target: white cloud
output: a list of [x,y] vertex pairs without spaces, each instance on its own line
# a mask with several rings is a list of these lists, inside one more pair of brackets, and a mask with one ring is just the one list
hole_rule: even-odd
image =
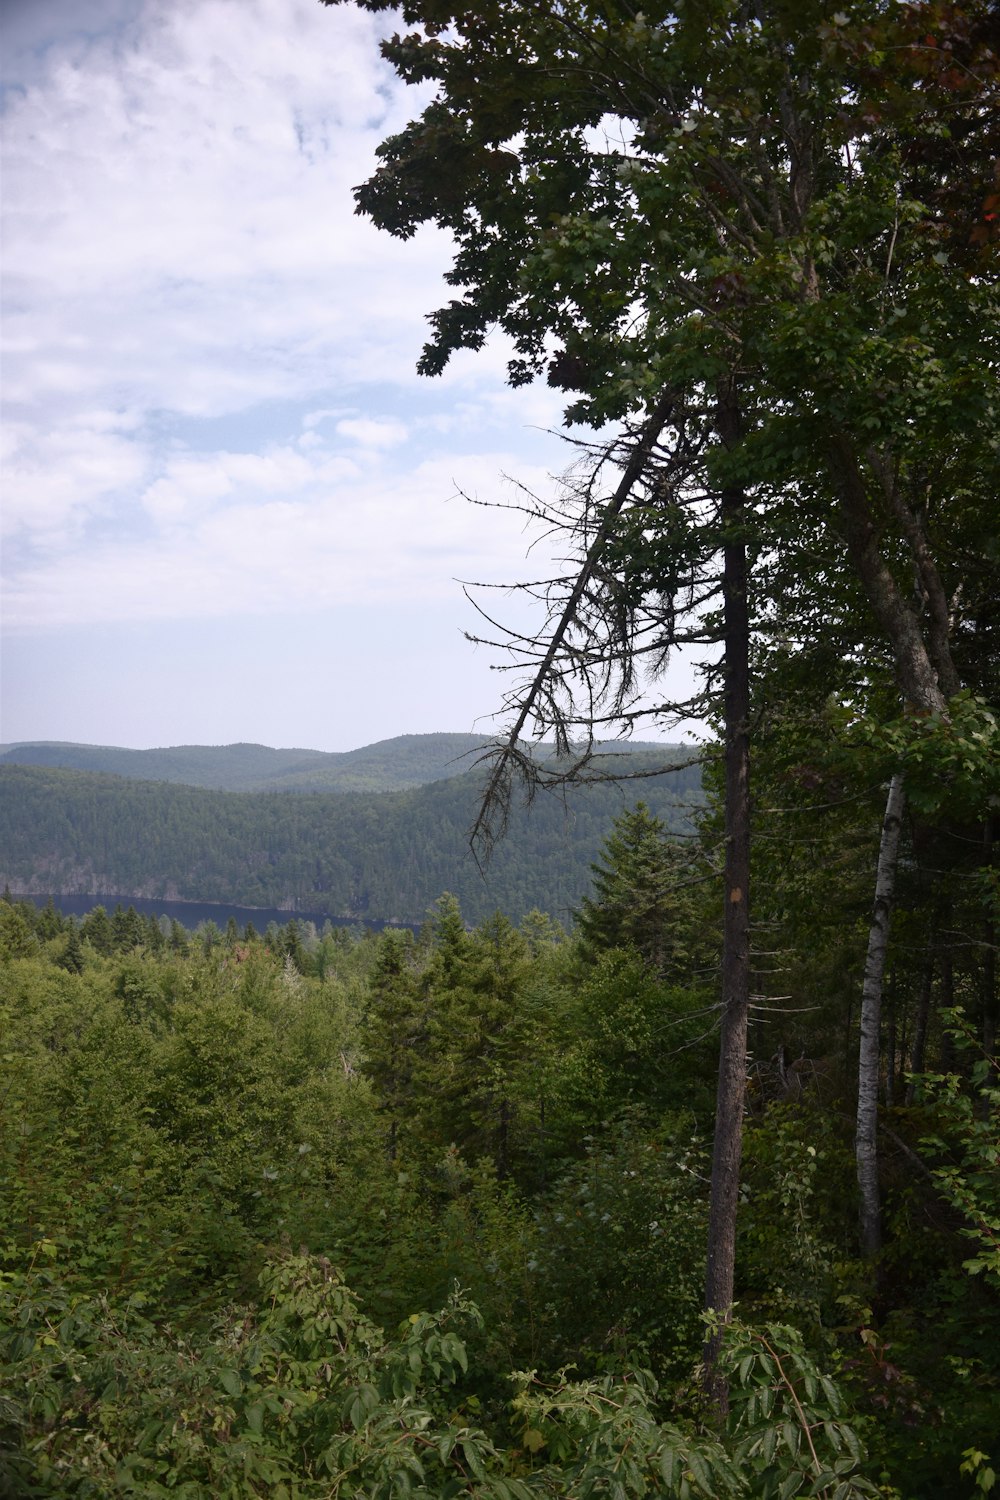
[[46,546],[65,548],[78,544],[87,521],[110,512],[119,494],[141,480],[148,461],[142,445],[108,428],[106,414],[89,416],[53,432],[41,432],[29,422],[10,423],[5,434],[2,527],[5,536],[25,534]]
[[405,441],[409,434],[408,427],[399,421],[353,418],[339,421],[336,427],[337,433],[364,448],[385,448],[394,447]]
[[392,111],[373,18],[350,7],[326,9],[309,0],[178,0],[145,5],[130,26],[93,43],[81,60],[75,50],[8,104],[5,126],[5,277],[8,299],[8,400],[66,405],[124,385],[150,406],[205,415],[307,390],[358,364],[370,365],[373,346],[387,379],[412,366],[424,303],[414,283],[436,281],[446,253],[433,233],[403,248],[352,214],[351,185],[366,174]]
[[[177,457],[143,495],[154,535],[105,537],[87,549],[43,558],[22,573],[7,593],[8,629],[17,632],[41,626],[316,611],[338,604],[381,601],[399,609],[460,596],[456,578],[507,582],[523,573],[525,542],[520,517],[499,508],[489,517],[461,497],[463,491],[482,503],[501,503],[510,496],[500,476],[511,456],[501,452],[430,458],[411,468],[388,467],[372,452],[365,470],[329,448],[307,454],[285,449],[262,455],[217,454]],[[535,469],[524,475],[528,483],[545,484],[545,472]]]

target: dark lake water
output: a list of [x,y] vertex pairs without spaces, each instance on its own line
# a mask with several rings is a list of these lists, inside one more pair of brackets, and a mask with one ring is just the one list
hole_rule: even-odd
[[30,901],[41,908],[50,900],[65,915],[83,916],[100,904],[111,914],[119,903],[126,909],[131,905],[140,915],[157,917],[164,916],[178,922],[186,929],[193,931],[203,922],[211,921],[224,930],[232,916],[242,931],[250,921],[261,935],[272,920],[282,926],[292,919],[302,922],[313,921],[319,929],[327,922],[336,927],[358,926],[374,932],[403,925],[374,919],[368,920],[332,917],[324,913],[263,908],[250,908],[233,905],[134,898],[100,894],[90,895],[64,894],[18,896],[14,899]]

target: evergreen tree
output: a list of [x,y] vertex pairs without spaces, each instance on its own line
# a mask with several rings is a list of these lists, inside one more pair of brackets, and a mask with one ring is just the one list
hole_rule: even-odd
[[84,961],[82,945],[79,931],[75,924],[71,926],[66,946],[61,956],[57,961],[60,967],[71,973],[79,974],[83,971]]
[[426,1007],[420,995],[413,963],[413,943],[409,932],[387,930],[379,937],[377,955],[369,983],[369,1003],[362,1027],[363,1071],[373,1084],[380,1106],[389,1116],[388,1150],[391,1157],[395,1157],[399,1136],[413,1110],[413,1086],[416,1054],[424,1036],[423,1020]]
[[196,936],[200,939],[201,946],[205,957],[210,956],[214,949],[221,946],[223,941],[223,935],[221,930],[213,920],[209,920],[199,925]]
[[124,910],[119,902],[111,919],[114,951],[118,953],[125,953],[143,945],[146,939],[146,931],[142,920],[132,905]]
[[81,936],[84,941],[88,942],[95,951],[103,956],[110,956],[114,950],[114,934],[111,921],[103,905],[98,905],[87,914],[82,923]]
[[668,838],[663,823],[640,801],[635,808],[620,815],[604,845],[601,860],[593,865],[593,895],[585,897],[576,916],[585,951],[591,958],[610,948],[633,946],[658,975],[675,979],[688,978],[692,945],[693,906],[689,882],[693,879],[689,854],[677,841]]
[[0,913],[0,959],[11,959],[27,957],[37,951],[37,940],[31,926],[24,916],[18,905],[4,905]]
[[519,1060],[518,1023],[523,1013],[523,995],[530,962],[526,941],[500,912],[471,934],[466,932],[456,898],[446,895],[439,903],[434,928],[434,949],[423,979],[426,990],[426,1044],[419,1052],[415,1073],[420,1095],[421,1128],[440,1145],[454,1145],[471,1157],[489,1152],[502,1176],[509,1170],[514,1119],[512,1076]]
[[119,901],[116,905],[111,917],[111,924],[113,949],[117,953],[122,953],[128,951],[131,945],[129,941],[129,933],[125,910]]
[[306,957],[302,944],[300,929],[297,921],[293,917],[280,931],[278,952],[290,959],[299,973],[304,973],[306,965]]
[[153,953],[161,953],[167,945],[164,933],[157,918],[149,915],[143,924],[144,932],[143,944]]
[[536,907],[524,916],[519,925],[519,930],[527,945],[532,958],[565,942],[566,934],[562,926],[547,913],[541,911]]
[[40,940],[47,941],[60,935],[65,929],[64,920],[60,912],[56,909],[51,895],[45,906],[37,915],[35,923],[35,931]]

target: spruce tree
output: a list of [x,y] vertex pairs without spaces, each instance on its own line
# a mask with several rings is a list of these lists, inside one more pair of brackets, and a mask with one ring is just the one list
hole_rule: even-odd
[[58,936],[64,931],[65,925],[62,915],[55,907],[51,895],[46,904],[37,915],[35,923],[35,931],[40,940],[47,941]]
[[84,961],[82,945],[78,928],[74,924],[70,929],[68,940],[62,956],[57,960],[58,966],[69,972],[78,974],[82,972],[84,967]]
[[387,1146],[390,1157],[395,1157],[400,1132],[412,1111],[413,1079],[416,1053],[423,1040],[423,1015],[425,1005],[419,994],[413,966],[413,946],[410,933],[387,930],[378,938],[378,951],[369,984],[370,1004],[363,1023],[362,1040],[364,1055],[362,1070],[373,1084],[380,1106],[390,1117]]
[[81,938],[90,944],[95,951],[103,956],[110,956],[114,950],[114,934],[111,921],[103,905],[98,905],[90,911],[84,919],[81,930]]
[[642,801],[618,818],[603,847],[600,862],[592,863],[593,895],[584,898],[576,917],[585,952],[591,959],[612,948],[634,947],[658,975],[675,979],[687,978],[691,948],[692,904],[690,896],[690,862],[686,849],[667,835],[664,825]]

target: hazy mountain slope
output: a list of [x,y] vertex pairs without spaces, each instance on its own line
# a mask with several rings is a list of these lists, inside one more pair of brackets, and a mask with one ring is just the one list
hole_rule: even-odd
[[245,743],[222,746],[180,746],[143,750],[58,742],[39,742],[0,747],[0,765],[18,764],[107,773],[138,779],[178,783],[221,790],[255,790],[277,777],[302,774],[319,767],[331,758],[322,752],[300,749],[278,749]]
[[640,797],[677,827],[700,794],[697,769],[630,783],[621,789],[608,785],[576,789],[565,798],[540,796],[530,809],[519,808],[484,877],[480,874],[465,842],[482,786],[479,772],[403,791],[362,794],[229,793],[89,772],[10,764],[0,767],[0,881],[17,891],[106,894],[215,901],[417,921],[445,889],[458,895],[468,918],[476,921],[499,907],[515,920],[535,905],[564,917],[589,887],[589,867],[617,814]]
[[[144,750],[59,742],[26,742],[0,746],[0,766],[16,764],[108,773],[136,779],[167,782],[224,791],[354,792],[399,790],[453,777],[471,769],[488,737],[455,732],[400,736],[347,752],[326,752],[240,743],[224,746],[181,746]],[[665,748],[635,744],[627,747],[629,753]]]

